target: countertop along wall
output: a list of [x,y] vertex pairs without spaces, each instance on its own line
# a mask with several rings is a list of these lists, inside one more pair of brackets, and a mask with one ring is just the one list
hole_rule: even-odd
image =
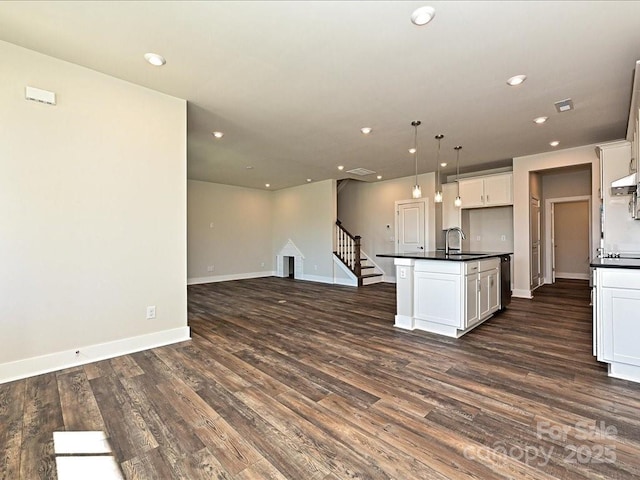
[[[0,42],[0,106],[0,217],[2,221],[0,251],[0,382],[173,342],[188,339],[186,289],[186,102],[70,63],[65,62],[4,42]],[[26,85],[56,92],[58,105],[53,106],[25,100]],[[156,307],[156,319],[146,320],[147,305]]]

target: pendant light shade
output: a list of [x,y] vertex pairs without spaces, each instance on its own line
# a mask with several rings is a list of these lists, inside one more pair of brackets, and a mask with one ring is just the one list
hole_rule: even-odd
[[418,183],[418,158],[417,135],[417,126],[421,125],[421,121],[412,121],[411,124],[414,128],[414,145],[413,150],[414,148],[415,162],[415,183],[412,190],[412,198],[417,199],[422,197],[421,187]]
[[434,198],[435,203],[442,203],[443,198],[442,195],[440,180],[440,153],[441,141],[444,136],[443,134],[439,134],[434,137],[438,141],[437,160],[437,173],[435,189],[436,190]]
[[453,148],[456,150],[456,175],[457,191],[457,195],[454,202],[454,206],[457,207],[461,207],[462,203],[459,190],[459,158],[460,150],[463,148],[460,145]]

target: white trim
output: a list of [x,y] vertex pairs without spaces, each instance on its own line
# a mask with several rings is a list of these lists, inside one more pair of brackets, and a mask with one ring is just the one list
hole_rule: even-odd
[[25,378],[111,358],[140,351],[163,346],[183,341],[190,340],[190,328],[187,326],[136,336],[99,344],[90,345],[74,349],[16,361],[0,364],[0,384]]
[[[338,285],[351,286],[358,287],[358,280],[354,273],[339,259],[335,253],[332,254],[334,267],[334,278],[333,283]],[[339,278],[336,274],[336,267],[340,269],[348,278]]]
[[[554,249],[552,235],[552,227],[551,223],[552,219],[551,211],[556,203],[580,202],[584,201],[588,201],[589,225],[588,229],[589,237],[589,251],[591,250],[592,240],[592,214],[591,195],[582,195],[584,196],[563,197],[546,199],[544,207],[545,227],[545,252],[544,257],[545,263],[544,284],[553,284],[552,269],[552,253]],[[563,277],[566,278],[583,278],[581,277]],[[556,277],[562,274],[556,273]],[[584,274],[588,280],[588,274]],[[564,274],[567,275],[576,275],[574,274]]]
[[322,283],[331,284],[335,284],[333,278],[324,276],[315,275],[311,275],[305,274],[303,278],[300,280],[309,281]]
[[555,276],[556,278],[571,279],[585,280],[589,280],[589,274],[581,273],[556,272]]
[[640,382],[640,367],[633,365],[618,363],[614,363],[608,364],[608,376],[615,378],[621,379],[634,382]]
[[533,298],[532,291],[528,289],[513,289],[512,292],[512,297],[528,299],[532,299]]
[[[430,218],[429,203],[429,199],[425,197],[422,197],[417,199],[403,200],[397,200],[394,202],[395,232],[395,252],[398,253],[399,249],[399,209],[400,205],[415,203],[423,203],[424,213],[424,232],[423,230],[424,251],[429,251],[433,250],[432,245],[433,243],[430,234],[431,231],[429,222]],[[435,233],[431,233],[431,235],[435,235]]]
[[276,276],[284,278],[286,276],[284,266],[284,257],[294,257],[294,279],[304,279],[304,259],[306,258],[290,238],[276,256]]
[[383,282],[387,283],[391,283],[396,284],[397,282],[396,277],[391,275],[383,275],[382,280]]
[[196,277],[187,279],[187,285],[191,285],[209,283],[221,282],[235,280],[258,278],[275,276],[277,272],[273,271],[262,271],[260,272],[252,272],[237,274],[225,275],[221,275],[205,277]]

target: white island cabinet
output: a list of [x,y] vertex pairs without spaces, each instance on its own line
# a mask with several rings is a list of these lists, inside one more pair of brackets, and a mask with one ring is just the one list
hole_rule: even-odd
[[411,330],[416,329],[458,338],[488,318],[500,308],[500,262],[499,258],[486,258],[463,261],[439,260],[424,260],[404,258],[396,258],[397,298],[397,311],[395,326]]
[[[594,306],[594,350],[598,360],[607,363],[609,376],[640,382],[640,269],[634,268],[608,268],[596,268],[595,282],[596,290]],[[615,264],[616,260],[610,260],[609,264]]]

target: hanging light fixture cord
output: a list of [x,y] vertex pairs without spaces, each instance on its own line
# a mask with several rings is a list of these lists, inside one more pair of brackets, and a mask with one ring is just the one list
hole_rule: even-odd
[[437,175],[436,186],[435,191],[436,189],[435,202],[442,202],[442,198],[440,178],[440,157],[441,141],[444,137],[444,134],[439,134],[434,137],[438,140],[437,163]]
[[461,200],[459,188],[459,154],[462,147],[463,146],[459,145],[453,148],[456,150],[457,155],[456,164],[456,174],[457,192],[457,196],[455,200],[455,205],[459,207],[460,205],[461,207]]
[[415,183],[412,194],[412,198],[420,198],[421,196],[420,186],[418,184],[418,159],[417,136],[417,126],[421,125],[421,121],[412,121],[411,124],[414,128],[414,147],[415,153],[414,151],[415,159]]
[[415,127],[414,128],[414,138],[415,160],[415,184],[418,185],[418,159],[417,138],[417,128],[421,123],[421,121],[414,121],[410,124]]

